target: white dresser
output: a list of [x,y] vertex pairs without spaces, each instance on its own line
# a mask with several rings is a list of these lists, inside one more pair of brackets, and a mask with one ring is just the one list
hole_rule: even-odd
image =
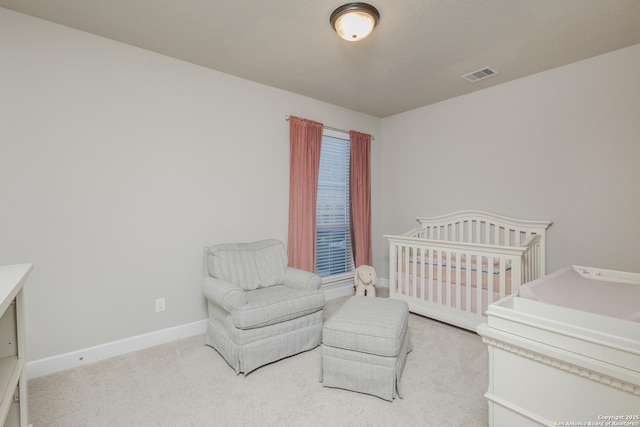
[[27,379],[25,373],[26,356],[25,351],[23,285],[32,268],[32,264],[10,265],[0,266],[0,396],[0,426],[27,426]]
[[[477,332],[489,346],[489,386],[486,396],[489,406],[489,427],[557,426],[564,425],[640,426],[640,322],[628,320],[630,309],[622,310],[625,294],[621,294],[623,298],[617,305],[624,318],[619,318],[517,296],[511,296],[490,305],[487,311],[487,321],[478,327]],[[605,296],[613,295],[615,281],[635,287],[640,286],[640,274],[574,266],[570,269],[565,269],[525,285],[520,290],[520,295],[529,294],[524,287],[535,286],[552,280],[556,288],[565,288],[569,280],[565,275],[573,271],[586,270],[597,273],[578,280],[584,291],[598,279],[606,289],[604,296],[588,303],[599,309],[615,312],[615,307],[597,307],[607,303]],[[582,295],[572,287],[568,297],[557,298],[553,301],[568,301],[575,305]],[[638,307],[640,303],[634,296],[630,306]]]

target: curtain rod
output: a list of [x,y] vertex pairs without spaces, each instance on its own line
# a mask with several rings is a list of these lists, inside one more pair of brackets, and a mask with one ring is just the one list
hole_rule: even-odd
[[[330,130],[347,134],[349,134],[349,131],[329,126],[323,124],[323,127],[326,129]],[[290,116],[288,115],[285,116],[285,121],[289,121],[290,120]],[[374,140],[375,140],[375,138],[372,134],[371,139]]]

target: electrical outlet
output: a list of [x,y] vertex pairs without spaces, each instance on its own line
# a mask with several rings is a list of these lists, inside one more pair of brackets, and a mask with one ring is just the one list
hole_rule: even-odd
[[155,304],[155,311],[157,312],[161,312],[165,311],[165,298],[157,298]]

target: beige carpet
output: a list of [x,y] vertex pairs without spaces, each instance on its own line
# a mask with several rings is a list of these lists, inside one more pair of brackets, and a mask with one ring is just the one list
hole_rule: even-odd
[[[487,426],[487,402],[483,396],[487,388],[487,348],[478,335],[410,313],[409,326],[414,349],[408,356],[402,380],[405,398],[390,402],[368,395],[323,387],[319,381],[320,347],[260,368],[246,377],[236,375],[215,350],[204,345],[203,335],[144,350],[90,365],[31,380],[29,384],[29,421],[34,427],[63,426],[352,426]],[[329,317],[346,299],[342,298],[326,302],[325,318]]]

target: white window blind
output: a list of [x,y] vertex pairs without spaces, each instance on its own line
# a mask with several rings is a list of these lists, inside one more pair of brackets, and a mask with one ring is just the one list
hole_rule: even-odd
[[316,273],[324,278],[351,272],[353,268],[350,215],[349,174],[350,154],[350,144],[348,140],[324,134],[322,142],[317,200]]

